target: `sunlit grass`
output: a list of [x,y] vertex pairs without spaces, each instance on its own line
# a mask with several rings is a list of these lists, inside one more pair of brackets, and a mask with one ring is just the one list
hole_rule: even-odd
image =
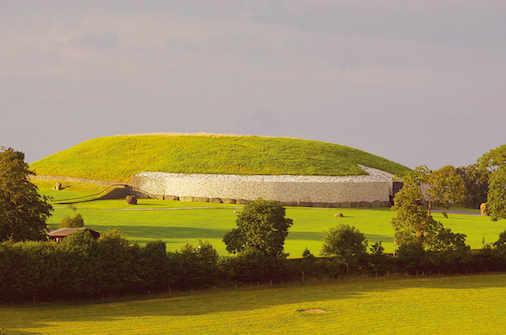
[[[167,249],[174,251],[189,243],[196,245],[199,240],[208,241],[223,255],[227,254],[222,238],[227,232],[236,227],[237,211],[241,210],[241,205],[158,200],[152,199],[139,199],[138,205],[128,205],[124,199],[86,202],[69,205],[54,204],[55,211],[48,221],[49,227],[56,228],[64,216],[74,216],[78,213],[82,214],[86,227],[102,232],[117,228],[132,242],[144,243],[150,240],[159,239],[167,243]],[[393,251],[393,231],[391,220],[395,213],[388,208],[337,208],[333,209],[317,208],[287,207],[287,216],[295,221],[285,242],[285,251],[295,258],[300,257],[306,248],[318,256],[322,247],[324,232],[341,223],[354,226],[365,234],[370,244],[381,241],[387,253]],[[434,213],[434,218],[455,232],[467,234],[467,242],[473,248],[482,248],[484,239],[487,244],[495,242],[501,232],[505,230],[504,220],[492,221],[488,217],[450,214],[446,219],[442,214]],[[41,188],[41,193],[54,195],[56,199],[66,199],[72,196],[82,196],[86,194],[71,191],[71,187],[60,192]],[[345,217],[334,217],[335,213],[342,213]]]
[[49,196],[55,201],[61,200],[81,197],[90,195],[97,194],[105,190],[109,186],[106,186],[88,183],[72,182],[68,182],[66,181],[62,183],[64,190],[52,190],[58,180],[42,180],[32,179],[31,181],[40,189],[43,194]]
[[[22,306],[0,306],[0,328],[11,334],[331,334],[339,333],[362,334],[502,334],[504,329],[506,302],[506,274],[490,274],[452,277],[414,278],[391,278],[345,281],[303,286],[299,285],[269,286],[201,292],[178,294],[171,296],[162,294],[149,298],[131,298],[106,302],[26,305]],[[311,314],[300,312],[309,309],[321,309],[331,313]]]
[[156,171],[178,173],[201,173],[250,175],[254,174],[271,175],[287,174],[292,175],[348,175],[365,174],[356,164],[360,164],[398,174],[402,174],[409,169],[403,166],[359,150],[339,145],[307,140],[271,137],[219,135],[171,135],[155,134],[153,135],[120,135],[93,139],[30,164],[30,168],[40,175],[66,176],[111,181],[125,181],[137,173],[144,171]]

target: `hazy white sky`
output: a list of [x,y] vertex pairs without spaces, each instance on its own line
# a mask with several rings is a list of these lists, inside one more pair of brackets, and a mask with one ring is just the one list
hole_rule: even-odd
[[425,164],[434,169],[450,164],[457,166],[472,164],[485,152],[506,143],[506,1],[409,0],[381,1],[370,0],[202,1],[12,1],[0,0],[0,144],[26,153],[26,161],[32,162],[91,138],[120,134],[163,132],[199,132],[280,136],[318,140],[355,147],[411,167]]

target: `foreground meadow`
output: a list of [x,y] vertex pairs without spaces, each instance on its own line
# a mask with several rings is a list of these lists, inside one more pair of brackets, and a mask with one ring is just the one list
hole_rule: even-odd
[[[392,278],[352,280],[322,284],[246,288],[169,295],[160,295],[132,300],[119,300],[94,303],[70,303],[15,306],[0,306],[0,328],[10,334],[221,334],[312,334],[335,333],[360,334],[370,333],[379,334],[503,334],[506,320],[506,274],[422,278]],[[307,313],[303,310],[317,310],[321,313]]]

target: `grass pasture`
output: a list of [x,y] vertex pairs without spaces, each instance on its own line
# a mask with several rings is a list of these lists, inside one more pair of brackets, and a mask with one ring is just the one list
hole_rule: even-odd
[[[108,200],[80,203],[73,205],[54,205],[56,209],[52,217],[47,221],[50,227],[57,228],[60,221],[65,215],[74,216],[77,212],[82,215],[87,227],[102,232],[117,228],[132,242],[144,243],[153,239],[160,239],[167,243],[167,250],[178,250],[186,243],[197,244],[199,240],[208,241],[223,255],[227,254],[222,238],[227,232],[236,227],[235,222],[240,205],[169,201],[140,199],[138,205],[132,206],[126,204],[125,200]],[[314,255],[319,255],[323,242],[323,233],[339,223],[353,225],[365,234],[370,244],[381,241],[387,252],[393,252],[393,230],[390,222],[395,213],[388,208],[341,208],[335,209],[287,207],[287,217],[294,219],[294,224],[289,230],[289,234],[285,244],[285,250],[293,257],[300,257],[306,246]],[[468,243],[474,248],[481,248],[483,239],[488,243],[495,242],[501,232],[506,229],[505,220],[494,222],[488,218],[474,215],[451,214],[446,219],[442,214],[434,213],[434,217],[453,231],[466,234]],[[79,186],[71,187],[62,191],[53,191],[40,185],[41,192],[59,199],[83,195],[77,191]],[[333,217],[336,212],[342,213],[344,218]]]
[[[420,278],[390,278],[353,280],[312,285],[290,285],[270,287],[254,287],[182,294],[153,296],[149,298],[134,298],[102,302],[25,305],[21,306],[0,306],[0,328],[10,334],[332,334],[336,333],[361,334],[503,334],[506,317],[506,274]],[[318,309],[329,313],[305,313],[301,310]]]

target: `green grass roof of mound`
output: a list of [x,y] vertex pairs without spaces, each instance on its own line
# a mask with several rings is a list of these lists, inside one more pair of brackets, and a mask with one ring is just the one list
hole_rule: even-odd
[[317,175],[340,176],[366,174],[356,164],[360,164],[396,174],[404,174],[409,168],[380,157],[345,146],[309,140],[269,137],[199,134],[195,135],[177,134],[150,134],[146,135],[122,135],[98,138],[90,140],[30,164],[30,168],[40,175],[62,176],[112,181],[127,181],[131,176],[143,171],[181,173],[213,174],[266,175]]

